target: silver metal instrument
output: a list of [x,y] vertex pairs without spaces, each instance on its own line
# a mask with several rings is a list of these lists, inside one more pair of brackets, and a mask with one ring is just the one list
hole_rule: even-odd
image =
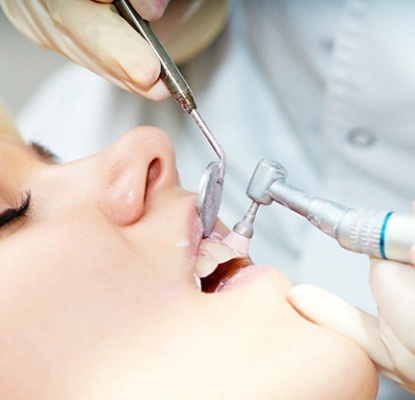
[[141,18],[127,0],[116,0],[112,2],[118,12],[151,46],[159,58],[161,65],[161,70],[160,77],[166,85],[173,97],[177,102],[186,112],[190,114],[207,140],[216,153],[220,160],[209,163],[205,170],[200,183],[197,202],[197,208],[203,224],[204,231],[203,233],[206,238],[213,230],[218,215],[221,202],[226,164],[226,155],[219,143],[202,118],[198,111],[191,89],[149,25],[148,22]]
[[246,193],[253,202],[243,220],[236,224],[233,230],[243,236],[251,238],[253,234],[253,225],[259,205],[268,205],[274,201],[292,210],[308,219],[318,229],[337,240],[342,247],[357,253],[362,253],[370,256],[398,261],[411,264],[409,253],[410,249],[415,242],[415,215],[385,211],[361,209],[352,209],[338,203],[322,198],[316,197],[291,185],[286,182],[287,172],[283,166],[271,160],[260,160],[250,180]]

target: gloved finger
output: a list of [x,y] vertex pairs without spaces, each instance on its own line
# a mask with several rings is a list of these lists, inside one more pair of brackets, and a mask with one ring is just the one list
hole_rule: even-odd
[[130,3],[142,18],[148,21],[154,21],[160,18],[163,14],[170,0],[130,0]]
[[[15,2],[6,2],[5,9],[10,20],[29,38],[44,47],[54,49],[70,59],[84,66],[125,89],[154,100],[160,100],[168,97],[168,91],[163,82],[159,79],[160,69],[160,63],[154,52],[142,37],[125,21],[114,10],[112,4],[99,3],[91,0],[50,1],[32,2],[28,5]],[[21,18],[25,23],[21,24]]]
[[388,352],[380,337],[377,318],[365,312],[354,307],[342,299],[327,291],[311,285],[296,285],[287,293],[287,298],[291,305],[302,315],[318,325],[329,329],[349,338],[363,348],[368,355],[377,365],[379,371],[385,375],[392,378],[393,365]]
[[[415,242],[411,247],[410,249],[409,256],[412,263],[415,267]],[[412,204],[412,209],[414,213],[415,211],[415,200]]]
[[[131,5],[143,19],[151,22],[159,19],[163,14],[170,0],[128,0]],[[111,4],[114,0],[95,0],[96,2],[103,3]]]
[[413,392],[415,391],[415,355],[410,349],[403,344],[400,338],[392,327],[385,320],[381,314],[379,316],[379,329],[382,340],[388,350],[391,359],[394,366],[394,373],[398,378],[391,378],[407,390]]
[[410,249],[409,256],[411,261],[414,266],[415,266],[415,244],[413,244]]
[[[50,13],[55,13],[54,20],[61,21],[61,30],[71,33],[61,37],[67,43],[57,44],[57,48],[66,48],[68,56],[78,62],[82,60],[83,65],[126,89],[154,100],[160,100],[168,96],[168,91],[163,82],[159,81],[160,69],[160,63],[155,53],[142,37],[122,18],[113,10],[111,5],[82,0],[74,0],[70,2],[52,2]],[[77,8],[77,14],[73,13],[73,8]]]
[[415,319],[413,311],[413,306],[415,303],[415,270],[413,266],[384,260],[372,259],[371,261],[370,282],[373,295],[378,305],[379,312],[388,325],[394,330],[404,345],[415,354],[415,339],[414,335],[415,329]]

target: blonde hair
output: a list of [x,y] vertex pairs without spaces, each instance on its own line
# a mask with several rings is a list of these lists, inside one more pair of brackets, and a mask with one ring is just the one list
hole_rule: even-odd
[[0,135],[5,135],[17,138],[20,138],[20,135],[16,125],[13,120],[12,116],[11,115],[4,104],[0,98]]

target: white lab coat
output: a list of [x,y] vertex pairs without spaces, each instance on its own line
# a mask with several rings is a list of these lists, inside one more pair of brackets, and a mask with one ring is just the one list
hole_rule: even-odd
[[[352,207],[388,209],[410,212],[415,195],[413,177],[415,170],[415,1],[333,0],[299,1],[285,0],[239,1],[231,3],[230,21],[224,32],[208,50],[181,68],[192,89],[201,114],[220,141],[228,156],[224,196],[220,216],[230,227],[243,216],[250,203],[245,194],[245,189],[257,162],[263,158],[275,159],[287,168],[289,182],[312,193],[330,198]],[[79,67],[69,66],[48,81],[22,114],[19,127],[26,136],[41,141],[67,161],[105,149],[122,133],[135,125],[147,124],[162,127],[174,140],[183,185],[195,192],[206,163],[217,158],[190,117],[171,99],[161,103],[152,103],[117,88]],[[353,304],[375,314],[376,309],[368,283],[369,262],[367,257],[343,250],[335,241],[316,230],[307,222],[277,204],[259,209],[252,246],[252,257],[257,263],[274,265],[284,270],[294,283],[307,282],[329,289]],[[382,382],[379,399],[411,399],[415,397]]]

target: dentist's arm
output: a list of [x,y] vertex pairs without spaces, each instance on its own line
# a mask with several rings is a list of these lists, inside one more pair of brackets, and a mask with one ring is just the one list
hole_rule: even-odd
[[380,373],[394,381],[409,391],[415,393],[415,315],[414,311],[415,299],[415,270],[414,266],[393,262],[373,259],[371,262],[370,281],[372,292],[378,306],[378,319],[356,308],[334,295],[322,289],[309,285],[300,285],[292,289],[288,294],[288,298],[292,305],[304,316],[319,325],[337,332],[351,339],[361,346],[376,364]]
[[[141,36],[130,27],[128,23],[115,13],[110,0],[0,0],[0,4],[10,20],[24,35],[37,44],[45,48],[54,50],[62,54],[71,60],[84,66],[125,89],[153,100],[162,100],[168,96],[168,92],[163,83],[159,80],[160,64],[154,52]],[[129,0],[132,5],[144,19],[151,21],[159,19],[163,14],[169,0]]]

